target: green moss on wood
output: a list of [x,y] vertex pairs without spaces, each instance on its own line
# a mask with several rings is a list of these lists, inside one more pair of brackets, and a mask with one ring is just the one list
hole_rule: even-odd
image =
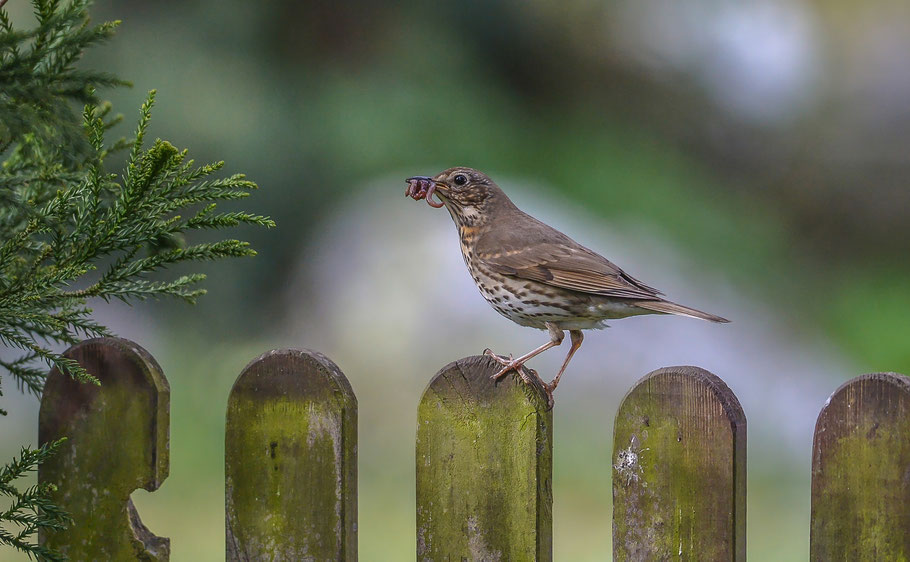
[[356,399],[347,380],[335,364],[320,354],[306,351],[284,350],[266,353],[246,367],[234,384],[228,403],[225,443],[227,552],[229,560],[357,560],[356,446],[357,442],[357,412]]
[[910,561],[910,378],[895,373],[882,373],[855,378],[839,388],[822,410],[817,422],[813,447],[812,490],[812,511],[810,559],[820,561],[849,560],[873,560]]
[[613,531],[614,559],[618,561],[683,560],[745,560],[745,454],[746,424],[743,412],[735,396],[720,379],[708,372],[694,367],[673,367],[652,372],[641,380],[625,397],[617,414],[614,428],[613,483],[614,502]]
[[65,554],[72,560],[167,560],[169,556],[169,539],[155,536],[143,526],[128,496],[136,489],[156,490],[168,474],[169,387],[158,365],[146,351],[131,341],[113,338],[87,340],[71,348],[65,355],[76,360],[101,382],[100,386],[79,383],[55,369],[48,376],[39,416],[39,440],[43,443],[65,436],[69,438],[54,458],[39,467],[39,481],[58,485],[52,500],[73,516],[74,525],[65,531],[42,534],[41,543]]
[[485,357],[470,357],[448,365],[433,379],[424,394],[419,406],[417,437],[417,560],[473,560],[477,561],[552,560],[552,412],[548,410],[543,389],[526,385],[512,373],[496,384],[490,378],[500,367]]

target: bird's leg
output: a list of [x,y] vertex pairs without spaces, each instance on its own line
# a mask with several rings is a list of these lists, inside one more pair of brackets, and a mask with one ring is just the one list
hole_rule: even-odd
[[564,338],[564,332],[558,328],[553,323],[547,322],[546,325],[550,335],[550,341],[519,357],[514,359],[510,355],[508,360],[493,353],[488,349],[483,353],[503,365],[502,369],[492,376],[493,380],[498,380],[511,370],[515,370],[521,374],[520,368],[527,361],[537,355],[553,347],[560,345]]
[[552,394],[555,390],[561,377],[566,369],[571,359],[575,353],[581,346],[583,339],[583,334],[581,330],[570,330],[571,346],[560,370],[554,379],[549,384],[545,385],[551,404],[553,400]]

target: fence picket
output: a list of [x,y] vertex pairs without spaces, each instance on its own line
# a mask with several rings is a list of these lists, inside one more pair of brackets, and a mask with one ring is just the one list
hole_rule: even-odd
[[500,367],[489,358],[474,356],[448,364],[434,378],[425,390],[419,406],[417,437],[417,560],[530,560],[547,561],[552,559],[552,412],[548,410],[545,396],[539,385],[532,387],[522,382],[515,373],[510,373],[497,384],[490,378]]
[[681,560],[745,560],[746,419],[738,400],[722,380],[705,370],[695,367],[671,367],[652,372],[639,381],[622,401],[614,424],[613,473],[613,539],[614,561]]
[[159,366],[149,353],[135,343],[120,338],[96,338],[76,344],[65,353],[101,381],[101,386],[77,382],[54,368],[47,378],[39,415],[39,442],[46,443],[64,436],[68,438],[56,455],[39,467],[38,481],[57,485],[52,500],[74,518],[74,525],[61,532],[41,533],[41,543],[66,555],[72,560],[137,560],[164,561],[169,559],[169,539],[153,535],[142,523],[129,496],[136,489],[156,490],[168,474],[169,386]]
[[837,389],[821,411],[816,426],[813,447],[810,547],[810,559],[818,561],[841,560],[910,560],[910,377],[894,373],[877,373],[854,378]]
[[239,376],[232,389],[228,403],[225,438],[226,548],[228,560],[339,560],[352,561],[357,559],[357,402],[350,384],[336,365],[320,353],[308,351],[282,350],[268,352],[250,363]]

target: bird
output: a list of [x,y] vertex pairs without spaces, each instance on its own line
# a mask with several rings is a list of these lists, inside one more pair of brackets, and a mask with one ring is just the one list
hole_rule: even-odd
[[433,207],[447,209],[457,228],[462,255],[470,275],[485,299],[498,313],[517,324],[548,331],[549,341],[518,357],[497,355],[487,348],[484,352],[502,367],[492,376],[496,381],[514,369],[525,382],[531,382],[523,367],[528,360],[562,343],[568,330],[571,345],[560,369],[550,383],[540,382],[545,389],[550,407],[554,404],[553,394],[570,361],[583,343],[583,330],[606,328],[606,321],[647,314],[679,315],[719,323],[729,322],[725,318],[666,300],[660,291],[638,280],[604,257],[554,228],[521,211],[492,179],[480,171],[467,167],[452,167],[434,176],[414,176],[407,179],[406,195],[416,200],[424,199]]

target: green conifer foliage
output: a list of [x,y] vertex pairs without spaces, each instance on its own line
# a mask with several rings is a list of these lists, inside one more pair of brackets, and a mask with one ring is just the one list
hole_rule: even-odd
[[[24,31],[14,28],[0,0],[0,273],[0,345],[9,348],[0,354],[0,381],[12,379],[20,389],[40,396],[46,372],[51,365],[90,385],[99,382],[78,365],[61,356],[58,350],[83,338],[111,334],[91,318],[90,299],[134,301],[170,295],[191,303],[205,291],[199,285],[205,275],[168,276],[162,270],[176,263],[255,255],[247,243],[232,239],[187,245],[185,234],[192,230],[219,229],[245,224],[274,227],[269,218],[244,212],[221,212],[215,206],[220,202],[247,197],[257,186],[240,175],[219,175],[223,162],[197,165],[166,140],[145,141],[155,94],[151,91],[141,109],[133,138],[106,141],[106,132],[120,120],[95,95],[95,88],[126,84],[112,75],[75,67],[85,49],[110,37],[119,22],[92,24],[88,17],[89,0],[31,0],[37,25]],[[6,496],[9,506],[0,505],[0,545],[10,545],[41,561],[60,558],[33,542],[38,529],[62,529],[69,519],[47,501],[46,489],[37,485],[20,492],[13,483],[54,452],[57,444],[46,444],[37,449],[24,448],[18,457],[0,469],[0,496]],[[124,170],[110,170],[107,160],[117,152],[127,152]]]

